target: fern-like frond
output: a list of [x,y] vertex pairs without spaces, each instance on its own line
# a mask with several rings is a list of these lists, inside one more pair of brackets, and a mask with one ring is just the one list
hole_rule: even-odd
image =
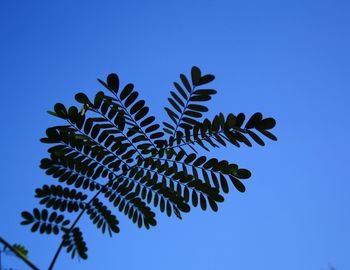
[[52,208],[55,210],[59,210],[62,212],[66,211],[70,212],[77,212],[82,209],[84,209],[85,203],[86,205],[85,199],[86,201],[87,196],[81,192],[79,192],[75,189],[63,188],[59,185],[53,185],[49,186],[45,185],[41,188],[36,189],[36,197],[41,199],[39,203],[43,205],[47,208]]
[[32,213],[25,211],[22,212],[22,217],[24,220],[20,223],[23,225],[27,225],[32,224],[31,231],[34,232],[38,231],[42,234],[46,233],[47,234],[52,234],[50,233],[58,234],[61,230],[66,229],[70,222],[69,220],[64,218],[63,214],[57,214],[57,212],[53,212],[49,213],[46,209],[40,211],[38,208],[34,208]]
[[[41,139],[42,143],[49,144],[47,157],[41,160],[40,166],[47,174],[58,180],[56,184],[44,185],[35,191],[40,204],[47,209],[40,210],[36,208],[31,212],[22,212],[22,225],[30,225],[33,232],[62,234],[63,240],[51,264],[51,270],[62,247],[73,257],[87,258],[87,247],[77,223],[83,215],[87,215],[100,231],[111,235],[119,232],[119,222],[114,214],[117,209],[139,227],[148,229],[157,224],[155,212],[152,210],[155,206],[169,217],[174,215],[181,219],[182,214],[191,211],[191,206],[218,211],[219,204],[225,200],[222,194],[229,192],[230,181],[239,192],[245,192],[244,180],[251,176],[250,171],[228,161],[200,154],[196,146],[206,150],[232,144],[238,147],[242,144],[252,146],[251,140],[262,146],[266,145],[262,136],[272,140],[278,140],[270,131],[275,125],[274,118],[264,118],[261,113],[254,113],[245,124],[245,115],[241,113],[237,115],[220,113],[211,120],[204,118],[208,109],[205,105],[217,91],[206,85],[214,80],[214,76],[210,74],[204,75],[198,67],[192,67],[190,78],[180,74],[180,82],[174,82],[175,90],[170,92],[169,106],[165,108],[171,122],[163,122],[163,133],[155,117],[151,115],[145,101],[139,98],[139,94],[131,83],[120,88],[118,75],[114,74],[108,75],[106,81],[98,80],[112,95],[100,91],[91,99],[84,93],[75,94],[75,98],[81,108],[74,106],[67,107],[61,103],[56,103],[50,114],[61,119],[64,124],[47,128],[45,137]],[[70,221],[56,212],[48,212],[48,209],[78,215],[68,229]]]
[[103,234],[107,230],[110,236],[112,236],[112,233],[117,233],[120,231],[118,226],[119,222],[116,217],[116,216],[112,214],[110,210],[101,202],[100,203],[99,199],[95,198],[96,199],[93,199],[92,203],[87,206],[87,213],[94,224],[96,224],[97,228],[100,228]]
[[57,178],[59,182],[64,183],[68,185],[74,185],[75,188],[81,188],[85,190],[89,189],[91,191],[98,190],[103,186],[99,183],[87,176],[87,173],[83,173],[75,164],[66,160],[51,157],[51,159],[46,158],[42,159],[40,167],[45,170],[47,175],[51,175],[53,178]]
[[[179,168],[176,163],[173,162],[171,166],[170,163],[167,159],[156,159],[156,162],[149,162],[150,158],[144,161],[141,161],[143,166],[143,171],[148,171],[159,174],[161,177],[161,185],[169,187],[170,192],[181,197],[186,204],[189,202],[189,193],[195,193],[205,198],[209,198],[216,202],[223,202],[223,197],[219,193],[219,191],[203,181],[200,181],[198,175],[194,175],[190,174],[186,166]],[[202,207],[203,211],[207,207]]]
[[127,181],[123,181],[123,177],[121,176],[116,180],[108,182],[108,187],[106,187],[106,192],[104,192],[105,197],[121,212],[125,214],[128,218],[138,225],[141,228],[143,224],[148,230],[151,226],[156,226],[155,214],[137,194],[133,192],[133,184],[129,184]]
[[207,112],[209,110],[202,103],[210,100],[212,95],[216,94],[217,90],[202,88],[198,89],[198,87],[213,81],[215,77],[210,74],[202,76],[199,67],[192,67],[191,72],[191,83],[184,74],[180,74],[180,79],[183,86],[180,83],[174,82],[174,85],[177,92],[171,91],[171,95],[168,99],[172,109],[165,107],[165,110],[173,123],[163,122],[164,126],[163,130],[167,133],[173,135],[180,129],[192,129],[194,125],[199,124],[199,119],[203,116],[203,112]]
[[108,75],[106,82],[99,79],[98,80],[103,86],[113,93],[115,97],[104,96],[104,99],[108,100],[112,104],[120,107],[124,114],[126,122],[129,126],[127,135],[133,138],[133,143],[138,144],[143,154],[153,153],[157,151],[155,141],[159,138],[163,137],[163,132],[159,131],[159,124],[151,124],[155,121],[155,116],[149,116],[149,108],[145,104],[145,100],[138,100],[139,93],[134,89],[134,85],[130,83],[128,84],[118,93],[119,89],[119,77],[115,73]]
[[178,153],[169,151],[168,155],[164,158],[160,157],[155,157],[152,159],[163,161],[167,164],[172,164],[171,167],[175,171],[179,170],[178,168],[192,175],[194,180],[198,180],[216,189],[220,192],[228,193],[229,191],[227,181],[228,177],[233,183],[236,188],[241,192],[245,191],[244,185],[237,179],[245,179],[250,178],[251,174],[249,170],[240,168],[235,164],[229,163],[225,160],[220,161],[215,158],[208,159],[204,156],[198,156],[193,153],[186,155],[184,151],[179,151]]
[[86,243],[83,238],[82,233],[78,227],[75,227],[73,230],[65,232],[67,233],[63,235],[63,246],[67,248],[66,249],[67,253],[71,253],[71,257],[74,258],[76,254],[77,255],[82,259],[86,260],[88,257],[87,252],[87,248]]
[[232,144],[238,148],[242,143],[251,148],[252,144],[247,135],[259,145],[264,146],[265,144],[264,140],[255,132],[259,132],[270,140],[276,141],[277,137],[267,130],[272,129],[275,125],[275,121],[272,117],[264,118],[261,113],[255,113],[243,127],[245,116],[242,112],[237,115],[229,114],[226,118],[222,113],[215,116],[212,121],[206,119],[202,122],[197,124],[191,129],[184,130],[184,132],[178,131],[175,136],[170,136],[168,140],[159,141],[159,148],[168,149],[176,147],[180,147],[198,145],[205,150],[210,151],[210,147],[216,148],[220,145],[225,146],[228,144]]
[[[121,158],[112,150],[89,139],[82,138],[74,132],[59,132],[54,129],[54,132],[47,132],[47,134],[52,133],[54,135],[48,135],[50,141],[55,143],[55,146],[49,148],[48,151],[54,157],[67,160],[70,164],[75,164],[82,172],[95,179],[101,176],[106,177],[109,173],[117,172],[121,169],[126,171],[129,167],[128,163],[126,162],[127,158],[124,153]],[[42,141],[46,142],[46,137]],[[64,130],[67,127],[63,127]]]
[[[144,166],[143,162],[142,161],[146,159],[139,159],[138,163],[130,170],[123,176],[129,180],[129,184],[134,188],[134,192],[138,195],[141,194],[141,198],[147,201],[148,205],[153,201],[154,206],[160,206],[161,213],[165,211],[165,207],[162,207],[164,200],[164,205],[166,204],[173,209],[175,214],[179,214],[178,217],[181,218],[179,212],[180,211],[188,212],[189,207],[184,201],[180,194],[176,193],[167,183],[169,176],[164,174],[159,170],[158,171],[147,167],[150,167],[150,159],[147,159],[147,166]],[[169,210],[168,209],[167,213],[170,217]],[[159,200],[161,203],[157,204]]]

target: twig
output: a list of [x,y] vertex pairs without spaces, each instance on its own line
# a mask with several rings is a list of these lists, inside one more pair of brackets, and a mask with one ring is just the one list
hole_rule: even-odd
[[3,245],[9,249],[14,253],[32,269],[35,270],[39,270],[39,268],[37,267],[31,262],[23,255],[19,252],[12,246],[6,241],[1,237],[0,236],[0,241]]

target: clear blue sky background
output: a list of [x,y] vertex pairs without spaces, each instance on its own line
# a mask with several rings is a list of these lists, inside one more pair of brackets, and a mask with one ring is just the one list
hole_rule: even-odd
[[[350,1],[178,1],[1,1],[0,16],[1,131],[0,136],[1,160],[1,212],[0,235],[9,241],[24,244],[30,251],[29,257],[43,269],[47,267],[59,243],[59,237],[32,234],[27,227],[20,226],[20,212],[37,206],[33,189],[55,181],[38,168],[40,159],[46,156],[46,147],[38,142],[46,128],[58,122],[46,113],[58,101],[73,105],[75,93],[82,90],[92,95],[101,89],[95,78],[104,78],[108,73],[117,72],[123,83],[133,82],[160,121],[166,119],[163,109],[173,82],[181,72],[189,73],[191,65],[198,65],[206,72],[214,73],[218,79],[212,84],[219,92],[209,106],[212,114],[219,112],[244,112],[249,115],[257,111],[276,118],[278,123],[275,132],[280,140],[276,143],[270,142],[264,147],[222,149],[220,156],[252,170],[254,176],[247,183],[247,192],[241,195],[232,188],[218,213],[204,212],[197,209],[186,215],[183,221],[158,215],[158,226],[149,231],[138,229],[121,214],[117,213],[122,232],[111,239],[97,231],[85,218],[81,223],[89,248],[89,261],[73,261],[63,252],[59,258],[56,269],[145,269],[162,270],[166,269],[309,270],[327,269],[329,262],[340,270],[350,269],[350,220],[349,216],[350,190],[349,168],[350,138],[349,114],[350,88]],[[27,269],[18,259],[3,257],[3,266]]]

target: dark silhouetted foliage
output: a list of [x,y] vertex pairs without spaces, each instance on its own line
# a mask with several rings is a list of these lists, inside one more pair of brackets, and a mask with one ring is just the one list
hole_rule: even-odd
[[[179,82],[174,82],[174,90],[170,92],[169,104],[165,109],[170,121],[157,124],[155,116],[149,115],[149,109],[130,83],[121,88],[117,74],[109,74],[106,81],[98,80],[109,94],[100,91],[92,98],[83,93],[76,94],[75,98],[81,109],[74,106],[68,108],[60,102],[56,104],[50,114],[62,119],[64,124],[46,129],[46,136],[40,141],[49,145],[47,158],[42,159],[40,167],[49,175],[58,180],[56,184],[46,185],[36,190],[36,195],[43,210],[35,209],[31,212],[22,212],[23,225],[31,225],[31,231],[46,234],[62,234],[62,242],[50,267],[52,268],[59,252],[63,246],[72,257],[77,256],[83,259],[87,258],[87,247],[81,231],[77,224],[82,215],[86,214],[101,232],[111,235],[119,232],[119,224],[116,214],[117,210],[126,216],[139,227],[149,228],[156,225],[156,215],[152,209],[157,208],[168,216],[174,215],[179,219],[193,207],[199,207],[203,210],[217,211],[219,203],[224,201],[223,193],[228,193],[231,185],[240,192],[245,192],[244,180],[251,176],[250,171],[228,161],[199,154],[198,148],[208,151],[212,148],[231,145],[238,147],[242,144],[252,147],[252,141],[264,147],[264,137],[273,140],[278,140],[270,131],[276,124],[273,118],[264,118],[261,113],[256,113],[246,120],[246,116],[242,112],[236,115],[220,113],[211,119],[203,118],[208,109],[205,104],[218,92],[207,85],[215,79],[211,74],[203,75],[198,67],[192,67],[190,79],[181,73]],[[78,214],[74,222],[70,222],[63,214]]]

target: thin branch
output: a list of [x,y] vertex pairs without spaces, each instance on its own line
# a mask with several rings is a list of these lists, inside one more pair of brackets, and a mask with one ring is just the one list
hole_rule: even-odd
[[[106,183],[94,196],[94,197],[90,199],[90,200],[85,206],[75,220],[66,233],[67,235],[71,233],[78,222],[84,213],[88,208],[93,201],[97,198],[99,194],[103,191],[104,187],[106,187],[108,183]],[[62,250],[64,241],[62,240],[60,244],[48,269],[48,270],[52,270],[55,263],[61,250]]]
[[34,265],[29,259],[22,254],[6,241],[1,237],[0,236],[0,241],[4,246],[8,248],[14,253],[24,262],[32,269],[35,270],[39,270],[39,268]]

